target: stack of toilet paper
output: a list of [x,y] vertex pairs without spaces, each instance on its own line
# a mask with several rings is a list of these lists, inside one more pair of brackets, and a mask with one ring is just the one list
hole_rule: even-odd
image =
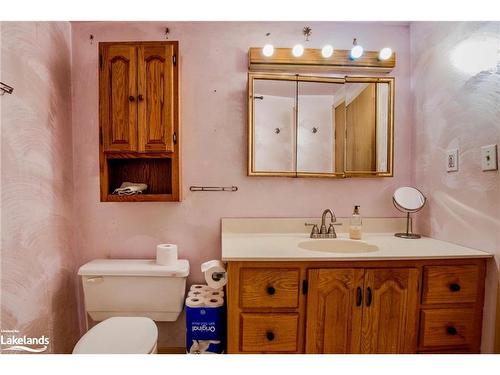
[[224,305],[224,291],[221,289],[217,289],[211,288],[206,285],[196,284],[191,286],[186,299],[186,306],[191,307],[219,307]]

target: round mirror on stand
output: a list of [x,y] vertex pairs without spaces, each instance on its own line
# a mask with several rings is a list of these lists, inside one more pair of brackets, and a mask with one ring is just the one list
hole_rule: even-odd
[[417,239],[421,237],[419,234],[412,233],[412,225],[410,221],[410,213],[415,213],[421,210],[424,206],[426,202],[426,198],[418,189],[411,187],[399,187],[394,193],[393,198],[393,202],[396,208],[402,212],[406,213],[407,217],[406,229],[406,233],[396,233],[394,236],[407,239]]

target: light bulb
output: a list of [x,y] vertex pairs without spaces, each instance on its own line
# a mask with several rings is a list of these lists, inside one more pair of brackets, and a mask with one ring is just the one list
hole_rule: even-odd
[[385,47],[380,50],[378,57],[379,60],[385,60],[389,59],[392,55],[392,49],[388,47]]
[[351,59],[356,59],[362,56],[363,52],[363,47],[359,45],[354,45],[351,50],[350,55]]
[[298,57],[302,56],[302,55],[304,52],[304,47],[300,44],[298,44],[293,47],[292,52],[293,56]]
[[334,48],[330,45],[326,45],[322,48],[321,53],[324,58],[328,58],[332,56],[334,51]]
[[269,44],[267,44],[262,48],[262,52],[264,56],[268,57],[272,56],[274,52],[274,48],[273,45]]

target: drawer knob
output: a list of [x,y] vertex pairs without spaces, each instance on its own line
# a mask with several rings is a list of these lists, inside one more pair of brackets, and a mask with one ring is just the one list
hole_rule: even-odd
[[448,326],[446,330],[447,330],[447,334],[451,335],[452,336],[456,335],[458,333],[456,328],[452,326]]
[[453,284],[450,284],[449,288],[452,292],[456,292],[460,291],[461,288],[459,284],[455,283],[451,283]]
[[275,334],[271,331],[267,331],[266,333],[266,337],[268,341],[273,341],[275,337]]
[[276,291],[276,289],[272,286],[268,286],[267,289],[267,293],[270,295],[274,295]]
[[129,96],[128,98],[130,102],[134,102],[135,100],[134,96],[130,95],[132,96]]

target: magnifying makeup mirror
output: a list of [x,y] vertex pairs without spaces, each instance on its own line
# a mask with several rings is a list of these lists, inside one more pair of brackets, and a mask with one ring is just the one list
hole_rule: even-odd
[[410,213],[415,213],[421,210],[424,206],[426,202],[426,197],[418,189],[411,187],[400,187],[394,192],[393,199],[393,203],[396,208],[402,212],[406,213],[407,217],[406,229],[406,233],[396,233],[394,236],[407,239],[417,239],[421,237],[419,234],[412,233],[412,225],[410,221]]

